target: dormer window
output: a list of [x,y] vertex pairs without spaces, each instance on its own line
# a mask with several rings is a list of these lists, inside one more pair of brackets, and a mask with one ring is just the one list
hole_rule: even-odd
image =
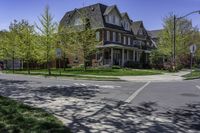
[[124,28],[124,29],[130,31],[130,26],[129,22],[124,20],[123,22],[122,20],[122,24]]
[[108,23],[111,23],[112,21],[112,16],[111,15],[107,16],[109,17],[109,19]]
[[112,15],[112,23],[115,24],[116,23],[115,16],[116,15]]
[[129,23],[127,21],[126,24],[125,29],[128,30],[129,30]]
[[108,24],[109,21],[109,16],[105,16],[105,19]]
[[139,35],[143,35],[143,30],[141,28],[139,31]]
[[75,18],[74,25],[82,25],[83,23],[82,19],[80,18]]
[[108,23],[120,26],[120,17],[118,15],[114,14],[108,14],[110,15],[106,15],[105,18],[106,23]]

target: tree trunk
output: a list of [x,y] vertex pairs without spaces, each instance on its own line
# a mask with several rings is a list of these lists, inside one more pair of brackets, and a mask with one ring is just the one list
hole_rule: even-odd
[[66,55],[64,51],[64,72],[66,69]]
[[6,58],[6,67],[5,65],[6,69],[5,67],[7,73],[8,67],[8,62]]
[[48,75],[51,75],[50,63],[49,58],[49,50],[50,52],[48,45],[47,48],[47,65]]
[[28,73],[30,76],[30,61],[28,59],[27,66]]
[[87,69],[87,63],[84,59],[84,71],[88,70]]
[[15,59],[14,52],[13,50],[12,57],[13,55],[12,60],[12,66],[13,74],[15,71],[14,64],[15,62],[14,61]]

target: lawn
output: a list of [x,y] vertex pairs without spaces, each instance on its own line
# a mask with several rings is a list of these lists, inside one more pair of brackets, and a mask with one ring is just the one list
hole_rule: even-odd
[[195,79],[199,79],[200,77],[200,70],[196,70],[192,71],[192,73],[182,76],[185,77],[186,80]]
[[28,106],[10,99],[0,96],[0,133],[70,133],[69,129],[64,126],[61,121],[60,121],[52,115],[44,111],[44,110]]
[[[158,70],[154,70],[134,69],[102,69],[98,69],[92,68],[88,69],[85,71],[81,68],[69,68],[64,71],[62,68],[61,72],[61,76],[87,76],[91,75],[96,76],[134,76],[151,75],[162,74],[162,72]],[[47,70],[31,70],[31,74],[34,75],[47,75]],[[52,69],[52,75],[60,76],[59,75],[59,70],[57,69]],[[27,74],[27,71],[23,70],[19,70],[21,71],[16,71],[16,73],[25,74]],[[10,73],[13,71],[7,71]]]

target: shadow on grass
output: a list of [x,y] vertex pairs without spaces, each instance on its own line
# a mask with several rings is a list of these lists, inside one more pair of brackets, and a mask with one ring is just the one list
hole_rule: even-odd
[[58,120],[53,116],[45,112],[44,110],[36,108],[31,107],[20,103],[1,96],[0,97],[0,132],[3,133],[16,133],[29,132],[33,132],[40,133],[38,132],[49,133],[68,133],[70,132],[68,128],[67,128]]

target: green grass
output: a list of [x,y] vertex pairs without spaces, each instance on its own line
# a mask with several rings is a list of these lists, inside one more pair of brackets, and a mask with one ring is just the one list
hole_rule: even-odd
[[[63,72],[63,68],[61,72],[63,74],[60,76],[71,76],[71,77],[75,76],[79,76],[81,77],[90,75],[91,78],[91,75],[98,76],[134,76],[151,75],[162,74],[162,72],[158,70],[151,70],[133,69],[91,69],[93,68],[87,69],[85,72],[83,69],[79,68],[69,68],[64,71]],[[47,70],[31,70],[31,74],[34,75],[47,75]],[[52,69],[52,75],[54,75],[59,76],[59,70],[53,69]],[[21,74],[27,74],[27,71],[23,70],[19,71],[15,71],[16,73]],[[12,73],[12,71],[9,71],[7,72]]]
[[200,79],[200,70],[193,70],[195,71],[192,71],[192,73],[182,76],[187,80],[198,79]]
[[28,106],[10,99],[0,96],[0,133],[70,133],[69,129],[64,126],[58,119],[41,109],[36,108]]

